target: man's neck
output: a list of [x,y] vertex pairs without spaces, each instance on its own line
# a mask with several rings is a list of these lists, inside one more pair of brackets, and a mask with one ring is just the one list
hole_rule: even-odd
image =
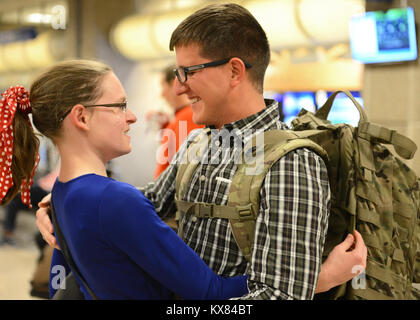
[[220,119],[221,119],[220,123],[214,125],[219,130],[225,125],[237,121],[244,119],[261,111],[266,107],[265,103],[264,98],[261,94],[245,94],[236,97],[239,97],[228,102],[228,107],[224,110],[222,112]]

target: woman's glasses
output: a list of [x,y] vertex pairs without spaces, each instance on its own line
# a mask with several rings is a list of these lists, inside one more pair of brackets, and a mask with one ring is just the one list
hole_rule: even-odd
[[[120,108],[123,112],[126,112],[127,108],[127,101],[124,101],[124,102],[108,104],[102,104],[88,105],[84,105],[85,108],[92,107],[116,107]],[[59,122],[63,121],[66,116],[71,112],[72,108],[70,108],[70,109],[66,111],[64,115],[60,118]]]

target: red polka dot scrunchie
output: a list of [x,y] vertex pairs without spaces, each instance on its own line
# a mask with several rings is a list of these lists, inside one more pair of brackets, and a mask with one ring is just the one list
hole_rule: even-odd
[[[13,156],[13,119],[17,110],[22,113],[30,125],[28,114],[31,112],[31,108],[29,98],[29,93],[21,86],[10,87],[10,88],[0,95],[3,97],[0,103],[0,201],[4,198],[8,190],[14,185],[13,181],[11,167]],[[39,161],[39,156],[37,153],[37,158],[29,180],[23,179],[21,185],[21,196],[22,202],[31,208],[30,195],[29,189],[33,183],[33,176]]]

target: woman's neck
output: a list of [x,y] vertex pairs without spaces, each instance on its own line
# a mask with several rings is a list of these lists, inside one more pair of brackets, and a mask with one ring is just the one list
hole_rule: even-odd
[[76,178],[83,175],[90,174],[95,174],[107,177],[106,168],[106,164],[102,161],[96,156],[88,151],[80,152],[75,152],[74,149],[61,146],[58,146],[59,151],[61,159],[60,171],[58,176],[59,182],[66,182]]
[[61,182],[67,182],[81,176],[88,174],[95,174],[103,176],[107,176],[106,170],[102,171],[94,170],[95,169],[90,169],[86,167],[82,168],[66,167],[64,163],[62,163],[60,169],[59,175],[58,176],[58,180]]

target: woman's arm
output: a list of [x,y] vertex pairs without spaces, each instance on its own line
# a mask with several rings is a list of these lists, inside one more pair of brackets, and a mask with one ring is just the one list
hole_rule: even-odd
[[140,192],[127,184],[117,183],[107,187],[107,194],[113,196],[104,196],[100,209],[101,215],[101,225],[104,237],[114,246],[126,253],[133,261],[153,278],[184,299],[226,299],[241,296],[248,292],[246,276],[240,276],[229,278],[216,275],[193,250],[182,241],[173,230],[164,223],[157,215],[151,202]]

